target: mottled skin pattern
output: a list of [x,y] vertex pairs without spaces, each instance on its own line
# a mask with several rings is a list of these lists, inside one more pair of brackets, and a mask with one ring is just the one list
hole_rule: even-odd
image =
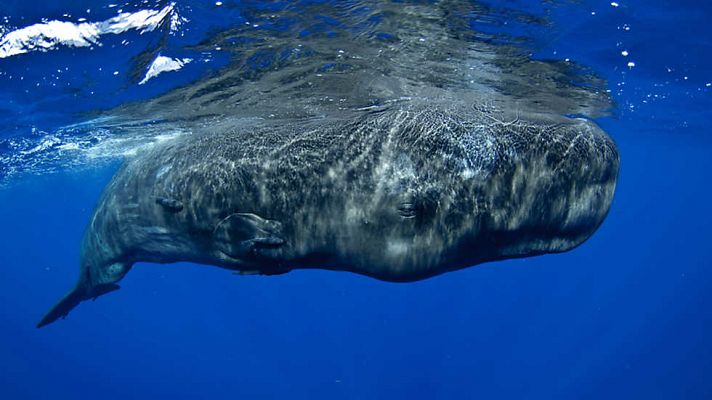
[[260,122],[188,135],[160,144],[126,162],[106,188],[84,237],[80,283],[41,320],[40,327],[62,317],[80,302],[111,291],[134,263],[144,261],[162,263],[189,261],[251,273],[276,274],[303,267],[349,271],[388,281],[412,281],[494,260],[570,250],[588,238],[602,222],[610,207],[620,162],[615,146],[605,133],[588,120],[537,116],[514,118],[469,107],[460,109],[410,106],[405,108],[379,110],[342,118]]

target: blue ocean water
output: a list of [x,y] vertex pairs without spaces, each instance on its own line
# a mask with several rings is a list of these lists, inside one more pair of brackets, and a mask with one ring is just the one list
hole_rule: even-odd
[[[712,215],[709,211],[712,140],[707,132],[712,121],[712,5],[695,1],[547,1],[471,2],[495,10],[456,29],[484,33],[489,44],[516,40],[532,59],[574,62],[602,78],[616,106],[595,119],[616,141],[621,155],[620,177],[609,216],[593,237],[572,252],[485,264],[418,282],[398,285],[347,273],[323,271],[298,271],[272,277],[237,277],[224,270],[185,263],[171,265],[139,264],[122,282],[122,290],[81,306],[66,319],[38,331],[36,321],[77,280],[80,239],[99,195],[132,143],[145,141],[123,125],[85,128],[82,123],[104,116],[101,111],[148,100],[207,76],[219,76],[237,55],[219,49],[215,37],[235,27],[254,24],[258,15],[284,12],[291,3],[178,1],[117,4],[107,1],[25,3],[7,0],[0,7],[0,35],[5,38],[24,27],[55,21],[108,21],[125,12],[138,19],[140,10],[154,11],[159,26],[149,31],[146,24],[118,32],[127,21],[105,22],[96,42],[84,46],[56,43],[46,52],[0,38],[0,179],[0,397],[4,399],[75,398],[344,398],[349,399],[592,398],[703,399],[712,397],[712,275],[708,244],[712,238]],[[167,71],[142,83],[158,53],[173,60],[192,60],[175,71]],[[338,24],[326,14],[309,28],[339,41]],[[268,67],[271,63],[255,56],[244,64],[249,71]],[[266,37],[291,29],[288,22],[265,30]],[[327,6],[361,7],[358,3],[325,2]]]

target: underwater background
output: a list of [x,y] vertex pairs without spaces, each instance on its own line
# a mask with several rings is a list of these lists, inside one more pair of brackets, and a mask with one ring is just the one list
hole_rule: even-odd
[[[0,3],[0,399],[81,398],[342,398],[346,399],[593,398],[712,399],[712,304],[710,182],[712,167],[712,4],[700,1],[541,1],[343,2],[175,1],[53,1],[23,2],[11,0]],[[310,270],[269,277],[234,276],[229,271],[186,263],[167,265],[139,264],[121,284],[122,290],[81,306],[65,320],[38,331],[34,324],[77,278],[81,237],[98,197],[124,157],[202,125],[239,122],[240,118],[318,114],[330,109],[372,107],[439,90],[515,101],[530,109],[594,119],[618,143],[622,170],[610,214],[592,238],[569,253],[490,263],[414,283],[394,284],[346,273]]]

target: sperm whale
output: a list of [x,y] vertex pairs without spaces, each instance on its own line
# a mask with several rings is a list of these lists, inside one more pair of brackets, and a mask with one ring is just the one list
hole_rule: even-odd
[[38,322],[40,327],[66,316],[77,304],[118,289],[118,283],[137,262],[170,263],[185,261],[221,267],[245,274],[280,275],[296,269],[313,268],[352,272],[387,281],[409,282],[491,261],[566,251],[586,241],[603,221],[611,205],[619,167],[619,157],[614,142],[590,120],[537,114],[512,116],[471,106],[440,106],[423,102],[325,117],[254,121],[192,134],[161,143],[125,162],[105,189],[83,236],[79,283]]

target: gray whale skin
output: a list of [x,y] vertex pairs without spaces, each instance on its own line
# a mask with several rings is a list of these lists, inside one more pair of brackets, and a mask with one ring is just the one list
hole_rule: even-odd
[[341,118],[246,122],[189,134],[158,144],[125,162],[105,189],[83,237],[80,275],[77,285],[40,320],[38,328],[65,316],[81,302],[111,292],[136,262],[170,263],[186,261],[217,266],[247,274],[277,275],[294,269],[313,268],[354,272],[387,281],[402,282],[419,280],[489,261],[567,251],[585,241],[601,224],[611,204],[619,167],[619,156],[612,140],[589,120],[535,114],[510,118],[472,107],[457,110],[428,108],[383,109]]

